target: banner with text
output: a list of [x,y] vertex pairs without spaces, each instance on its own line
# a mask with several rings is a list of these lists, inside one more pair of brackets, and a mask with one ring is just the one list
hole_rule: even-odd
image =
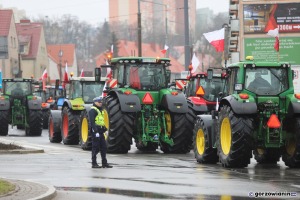
[[279,61],[288,62],[293,65],[300,65],[300,58],[299,54],[300,50],[300,37],[280,37],[280,49],[279,54],[275,51],[273,46],[274,46],[275,39],[273,38],[248,38],[244,39],[244,47],[245,57],[248,56],[253,56],[255,61]]

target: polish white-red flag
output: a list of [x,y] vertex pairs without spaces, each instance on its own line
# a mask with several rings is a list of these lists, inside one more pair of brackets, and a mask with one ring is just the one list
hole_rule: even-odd
[[275,12],[277,8],[278,5],[276,4],[274,5],[273,6],[272,11],[270,13],[269,19],[264,31],[267,32],[267,36],[268,35],[275,38],[274,48],[278,53],[279,49],[279,31],[278,26],[276,20],[274,16],[275,16]]
[[225,28],[222,28],[222,29],[206,33],[203,34],[206,39],[207,39],[210,44],[214,46],[217,52],[223,52],[224,50],[224,40]]
[[63,84],[63,88],[65,88],[65,86],[69,81],[68,69],[68,65],[66,61],[64,76]]
[[165,45],[163,50],[161,50],[162,55],[163,54],[167,54],[166,53],[169,47],[166,45]]
[[107,70],[106,77],[110,79],[112,78],[112,71],[110,67],[108,67]]
[[191,64],[192,62],[192,69],[191,73],[195,73],[197,68],[198,68],[198,67],[200,63],[200,62],[196,55],[195,54],[194,52],[192,59]]
[[111,52],[113,55],[113,45],[111,45]]
[[83,67],[80,74],[80,77],[84,77],[84,72]]
[[38,80],[46,80],[48,77],[47,70],[45,69],[40,79]]

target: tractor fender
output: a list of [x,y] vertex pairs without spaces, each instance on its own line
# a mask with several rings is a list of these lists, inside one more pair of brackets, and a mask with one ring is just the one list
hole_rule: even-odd
[[5,100],[0,100],[0,110],[8,110],[10,107],[10,103],[9,99],[3,99]]
[[288,107],[288,116],[291,117],[296,114],[300,114],[300,103],[296,102],[291,102]]
[[28,106],[29,110],[41,110],[42,106],[41,108],[42,103],[42,99],[40,97],[36,97],[38,98],[34,100],[32,99],[33,100],[28,100]]
[[141,111],[141,105],[140,100],[137,95],[127,95],[117,92],[116,93],[120,103],[121,111],[124,112],[137,112]]
[[204,127],[206,127],[208,132],[208,136],[209,146],[214,146],[216,140],[215,133],[215,129],[213,125],[215,123],[213,123],[215,119],[213,119],[212,115],[197,115],[197,120],[200,119],[203,121],[204,125]]
[[65,99],[62,105],[62,108],[66,106],[69,108],[72,108],[72,106],[69,100],[67,99]]
[[61,119],[62,121],[61,111],[57,110],[51,110],[50,113],[51,117],[52,115],[52,120],[53,124],[54,132],[60,132],[61,130]]
[[178,95],[166,94],[164,95],[162,99],[162,105],[170,111],[174,113],[187,113],[188,111],[188,106],[187,101],[184,95],[180,93],[176,94]]
[[188,101],[190,104],[190,105],[195,112],[202,112],[200,113],[208,112],[208,110],[207,105],[203,104],[198,104],[196,99],[194,98],[189,98]]
[[225,97],[221,100],[220,105],[221,106],[225,104],[230,106],[235,114],[256,114],[257,112],[257,107],[256,103],[250,102],[239,102],[232,96],[228,96],[226,97]]

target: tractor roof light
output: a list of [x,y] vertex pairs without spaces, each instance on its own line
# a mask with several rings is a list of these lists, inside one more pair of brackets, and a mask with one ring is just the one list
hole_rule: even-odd
[[300,99],[300,93],[296,93],[295,95],[294,93],[295,98]]
[[246,93],[240,93],[239,96],[241,99],[249,99],[249,95]]
[[274,129],[282,127],[281,126],[281,124],[276,114],[272,114],[269,119],[267,123],[267,126],[270,128],[274,128]]

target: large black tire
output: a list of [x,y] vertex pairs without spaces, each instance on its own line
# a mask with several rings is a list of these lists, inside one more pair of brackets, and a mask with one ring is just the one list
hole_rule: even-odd
[[4,136],[8,135],[9,119],[9,111],[7,110],[1,110],[0,113],[0,136]]
[[196,121],[193,133],[193,141],[194,151],[195,157],[198,163],[210,164],[214,164],[218,162],[219,159],[217,153],[217,149],[212,146],[214,144],[210,144],[209,139],[209,137],[213,137],[209,131],[211,127],[211,124],[207,124],[200,118],[199,117]]
[[43,129],[48,129],[48,122],[50,113],[50,109],[44,109],[43,111],[42,109],[43,119]]
[[166,132],[169,138],[173,140],[173,146],[168,144],[168,143],[161,142],[161,150],[165,153],[179,153],[181,154],[190,152],[191,148],[192,132],[187,130],[187,119],[186,114],[176,113],[172,113],[167,111],[165,112],[166,126]]
[[29,110],[29,114],[27,120],[27,124],[28,122],[29,127],[25,127],[26,136],[41,136],[43,128],[43,124],[42,111],[40,110]]
[[238,167],[247,167],[252,157],[253,139],[252,135],[254,128],[253,118],[248,116],[244,116],[236,115],[229,106],[225,105],[220,109],[218,122],[217,143],[218,153],[219,159],[221,163],[224,167],[229,167],[233,168]]
[[79,143],[79,128],[78,124],[79,124],[80,111],[73,111],[69,108],[66,106],[64,106],[62,111],[61,130],[61,134],[63,143],[66,145],[78,145]]
[[260,164],[276,164],[279,160],[281,156],[281,149],[279,148],[256,148],[253,152],[254,157],[256,161]]
[[108,125],[108,135],[106,139],[108,153],[128,153],[131,147],[133,135],[134,123],[135,119],[135,115],[131,113],[125,113],[121,111],[119,99],[115,96],[110,95],[106,97],[104,102],[103,102],[105,117],[109,122]]
[[294,119],[293,118],[290,128],[289,132],[293,134],[293,137],[289,138],[286,142],[285,148],[284,148],[282,156],[282,159],[286,166],[290,167],[291,168],[300,168],[300,118],[298,117]]
[[[193,135],[193,131],[196,119],[197,113],[196,115],[196,111],[193,108],[193,104],[190,100],[186,101],[188,102],[188,108],[187,117],[187,121],[186,125],[187,127],[187,131],[189,134],[190,132],[192,136]],[[190,145],[190,149],[193,149],[193,139],[191,136],[190,139],[188,142]]]
[[92,137],[90,131],[90,127],[88,113],[85,109],[84,111],[82,111],[80,116],[79,131],[79,143],[82,149],[85,150],[91,150],[92,148]]
[[48,122],[48,127],[49,141],[52,143],[60,143],[62,141],[61,130],[61,111],[58,111],[54,110],[56,111],[51,111]]

